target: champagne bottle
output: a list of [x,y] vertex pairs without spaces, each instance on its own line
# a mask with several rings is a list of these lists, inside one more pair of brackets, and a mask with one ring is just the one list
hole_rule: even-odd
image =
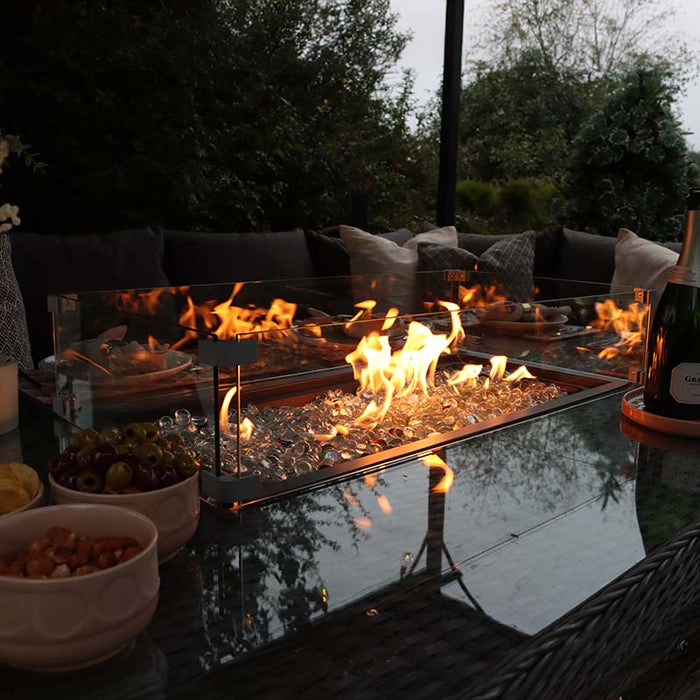
[[685,233],[679,260],[662,295],[652,323],[647,346],[647,376],[644,393],[645,409],[653,413],[673,418],[692,420],[700,420],[700,188],[692,188],[688,195]]

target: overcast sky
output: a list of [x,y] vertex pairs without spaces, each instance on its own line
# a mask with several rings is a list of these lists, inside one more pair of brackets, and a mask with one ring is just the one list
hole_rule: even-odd
[[[392,0],[392,8],[400,17],[399,26],[401,30],[411,30],[413,39],[405,51],[403,65],[416,71],[416,95],[422,104],[434,94],[440,83],[442,70],[445,10],[445,0]],[[679,109],[685,130],[691,133],[688,138],[693,147],[700,150],[700,76],[688,87],[687,94],[679,101]],[[677,30],[693,50],[700,51],[700,24],[698,12],[700,0],[676,0],[677,16],[674,22]],[[473,17],[483,11],[484,0],[465,0],[465,46],[474,39],[475,30]]]

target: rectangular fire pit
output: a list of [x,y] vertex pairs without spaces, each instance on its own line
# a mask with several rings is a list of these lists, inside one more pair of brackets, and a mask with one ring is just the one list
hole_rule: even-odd
[[[522,304],[506,300],[496,279],[449,271],[417,275],[417,301],[410,310],[391,307],[394,278],[305,280],[196,287],[54,296],[55,355],[43,362],[56,376],[55,411],[79,427],[104,427],[142,421],[156,422],[164,432],[178,432],[201,464],[203,493],[222,503],[249,502],[300,490],[361,470],[372,469],[459,440],[618,390],[642,377],[644,332],[648,313],[647,295],[634,290],[611,297],[603,285],[542,279],[536,286],[561,292],[561,297]],[[349,292],[371,291],[376,297],[351,304]]]

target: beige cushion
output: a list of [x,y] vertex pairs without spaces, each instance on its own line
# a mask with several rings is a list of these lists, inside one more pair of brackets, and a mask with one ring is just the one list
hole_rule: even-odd
[[678,261],[679,254],[656,243],[641,238],[628,229],[620,228],[618,234],[615,250],[615,271],[612,279],[611,288],[612,294],[628,291],[628,287],[637,287],[658,290],[660,295],[667,283],[672,270]]
[[[362,277],[353,281],[353,296],[356,302],[371,298],[377,300],[377,310],[385,311],[392,306],[397,307],[402,314],[414,311],[415,295],[415,276],[418,265],[418,245],[422,242],[429,242],[457,248],[458,240],[456,229],[451,226],[416,235],[401,246],[391,241],[352,227],[340,226],[340,235],[348,250],[352,275]],[[391,279],[382,279],[372,286],[371,281],[382,275],[391,275]]]

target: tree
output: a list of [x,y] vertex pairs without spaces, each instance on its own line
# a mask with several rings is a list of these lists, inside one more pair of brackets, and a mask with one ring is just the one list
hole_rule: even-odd
[[91,0],[28,0],[8,5],[3,16],[4,49],[0,58],[0,114],[4,128],[36,144],[49,166],[47,177],[31,179],[18,172],[7,173],[7,191],[26,212],[24,228],[53,232],[115,229],[149,223],[220,230],[245,230],[335,223],[346,216],[351,192],[361,190],[379,192],[377,217],[404,216],[411,192],[419,188],[417,145],[408,133],[407,116],[411,109],[409,79],[394,93],[387,88],[386,78],[397,62],[408,38],[397,30],[389,0],[172,0],[95,2]]
[[686,46],[670,28],[670,23],[676,13],[676,0],[530,0],[495,0],[483,44],[512,63],[523,51],[537,50],[549,66],[576,72],[590,79],[605,77],[625,71],[641,63],[673,70],[677,76],[692,73],[691,56]]
[[575,140],[567,187],[567,223],[597,233],[615,235],[620,227],[632,228],[642,237],[659,240],[675,240],[681,232],[690,166],[684,135],[677,118],[671,108],[674,90],[666,75],[657,70],[640,69],[632,72],[623,80],[622,87],[610,95]]
[[465,85],[462,93],[460,131],[460,176],[488,181],[527,177],[545,178],[558,181],[564,173],[572,141],[600,98],[600,89],[597,84],[582,80],[570,70],[556,67],[543,60],[541,54],[535,50],[521,53],[511,64],[498,63],[494,66],[484,63],[475,64],[472,79]]

